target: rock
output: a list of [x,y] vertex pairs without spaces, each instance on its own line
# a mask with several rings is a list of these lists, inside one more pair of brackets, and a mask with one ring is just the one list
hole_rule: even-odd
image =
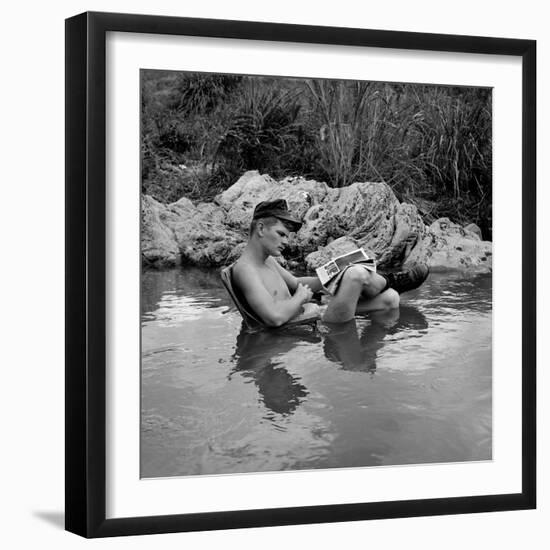
[[478,225],[474,223],[470,223],[464,227],[464,230],[468,232],[468,231],[477,235],[480,240],[482,240],[482,232]]
[[179,264],[179,249],[173,232],[163,221],[163,217],[166,211],[166,206],[160,203],[151,197],[146,195],[142,197],[141,206],[141,251],[142,263],[156,267],[167,267]]
[[200,203],[196,206],[192,204],[180,204],[172,213],[179,210],[181,216],[171,219],[171,224],[179,250],[182,263],[203,266],[217,266],[226,265],[238,257],[246,239],[246,235],[235,231],[225,224],[225,218],[223,210],[214,204],[208,203]]
[[394,230],[394,216],[399,204],[394,194],[387,185],[380,183],[355,183],[347,187],[332,190],[325,202],[325,207],[327,214],[326,227],[328,235],[336,239],[342,236],[348,236],[354,238],[362,246],[369,248],[377,255],[382,253],[391,241]]
[[144,264],[155,267],[164,267],[177,265],[181,263],[202,266],[219,266],[230,263],[238,258],[246,240],[246,236],[234,231],[224,223],[225,217],[223,209],[211,203],[200,203],[196,205],[186,197],[169,205],[164,205],[145,195],[142,199],[142,259]]
[[459,225],[452,222],[447,218],[439,218],[428,227],[424,236],[411,251],[406,260],[404,266],[409,266],[419,262],[427,263],[432,271],[439,271],[451,269],[466,270],[470,272],[492,272],[492,243],[480,240],[478,236],[471,231],[467,231]]
[[394,215],[394,221],[395,227],[389,244],[378,255],[378,265],[384,267],[393,267],[401,265],[417,242],[422,238],[425,233],[425,226],[415,206],[405,203],[398,205]]
[[289,267],[305,267],[312,270],[330,259],[358,247],[363,247],[368,254],[376,258],[380,267],[408,266],[418,262],[425,262],[433,269],[459,269],[479,272],[492,270],[492,244],[480,239],[480,230],[473,224],[463,228],[444,217],[426,228],[415,206],[399,202],[390,187],[384,183],[358,182],[342,189],[330,189],[326,184],[298,177],[284,179],[279,182],[256,171],[248,171],[234,185],[216,197],[213,203],[194,203],[186,197],[166,206],[145,195],[142,200],[142,256],[146,265],[161,266],[183,263],[205,266],[217,266],[229,264],[237,259],[245,245],[254,208],[259,201],[285,198],[293,214],[303,220],[302,228],[290,238]]
[[[308,211],[304,220],[304,225],[297,236],[297,245],[307,254],[343,236],[347,236],[378,260],[379,266],[392,266],[401,264],[410,248],[410,241],[416,242],[424,234],[425,226],[415,207],[407,204],[400,204],[387,184],[359,182],[342,189],[330,190],[324,202]],[[347,252],[347,246],[340,246],[344,241],[338,241],[339,254]],[[308,263],[312,261],[308,256]]]
[[277,182],[267,175],[260,175],[258,171],[249,171],[244,174],[234,185],[216,197],[214,202],[223,208],[225,215],[225,223],[230,226],[240,231],[248,231],[255,205],[262,201],[273,200],[281,198],[286,200],[291,211],[299,218],[303,217],[312,204],[318,204],[323,200],[329,189],[326,184],[300,178],[287,178]]
[[[305,256],[336,239],[345,236],[349,237],[358,243],[365,244],[361,241],[369,241],[371,236],[380,237],[384,241],[384,227],[369,234],[371,228],[371,218],[376,218],[380,210],[374,206],[379,199],[381,204],[385,203],[378,194],[383,194],[385,190],[375,184],[363,183],[355,183],[348,187],[340,189],[328,189],[323,201],[315,204],[309,208],[304,217],[304,224],[296,236],[295,245]],[[389,239],[388,230],[385,236]]]

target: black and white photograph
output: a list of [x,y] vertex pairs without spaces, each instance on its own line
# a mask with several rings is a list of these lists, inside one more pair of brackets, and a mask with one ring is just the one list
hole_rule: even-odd
[[550,147],[550,37],[543,3],[528,0],[516,5],[466,0],[451,8],[433,0],[385,3],[222,0],[94,3],[64,1],[9,3],[4,26],[3,146],[4,332],[2,539],[6,548],[105,549],[334,549],[342,546],[434,550],[547,548],[550,489],[543,468],[550,459],[550,403],[544,396],[550,377],[545,315],[550,295],[544,274],[548,266],[550,169],[543,156]]
[[140,69],[141,253],[140,478],[153,478],[491,461],[493,457],[493,217],[493,92],[492,88],[419,83]]

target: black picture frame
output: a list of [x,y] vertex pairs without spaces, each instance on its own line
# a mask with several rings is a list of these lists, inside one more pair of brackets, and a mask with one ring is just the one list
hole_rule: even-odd
[[[84,537],[99,537],[329,522],[527,509],[535,508],[536,504],[536,120],[536,41],[525,40],[280,24],[89,12],[66,19],[66,453],[66,529]],[[106,154],[105,149],[106,127],[106,33],[110,31],[336,45],[346,45],[413,50],[517,56],[522,62],[522,390],[522,491],[516,494],[507,494],[335,505],[321,504],[317,506],[106,519]]]

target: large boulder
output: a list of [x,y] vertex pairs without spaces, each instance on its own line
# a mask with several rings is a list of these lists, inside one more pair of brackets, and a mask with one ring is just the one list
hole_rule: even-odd
[[323,201],[312,204],[304,216],[304,224],[296,236],[296,245],[306,255],[329,243],[333,240],[346,236],[371,249],[377,254],[386,248],[392,237],[394,226],[393,216],[399,204],[390,188],[384,184],[372,183],[355,183],[350,186],[338,189],[328,189]]
[[406,266],[425,261],[432,269],[458,269],[474,271],[490,271],[492,267],[491,243],[482,241],[475,226],[464,228],[444,218],[426,227],[415,206],[399,202],[390,187],[384,183],[358,182],[342,189],[331,189],[326,184],[302,178],[286,178],[278,182],[255,171],[245,173],[234,185],[216,197],[213,203],[195,203],[185,198],[168,205],[162,205],[150,197],[144,196],[142,202],[142,256],[146,264],[155,266],[174,265],[178,263],[207,266],[226,265],[238,258],[246,242],[250,223],[255,205],[261,201],[285,198],[295,216],[303,220],[302,228],[290,239],[290,266],[313,269],[335,256],[345,253],[357,247],[363,247],[368,254],[376,258],[380,268]]
[[223,209],[211,203],[200,203],[196,205],[185,197],[172,204],[164,205],[145,195],[142,199],[142,261],[144,265],[155,267],[167,267],[182,264],[205,266],[221,266],[237,259],[244,245],[246,236],[233,230],[226,225]]
[[384,266],[395,267],[401,265],[405,261],[413,247],[423,238],[426,232],[426,228],[417,210],[416,206],[405,203],[401,203],[396,210],[394,216],[394,230],[390,241],[386,248],[379,253],[378,258],[378,264]]
[[200,203],[195,205],[189,201],[185,203],[179,201],[170,207],[170,225],[174,233],[181,257],[181,263],[202,266],[219,266],[227,264],[237,258],[246,238],[242,232],[238,232],[226,225],[223,209],[211,203]]
[[492,242],[481,241],[477,232],[466,229],[446,218],[440,218],[432,223],[427,229],[422,239],[414,246],[404,262],[405,267],[418,262],[427,263],[433,271],[441,271],[450,269],[465,270],[472,272],[487,272],[492,271]]
[[215,203],[223,208],[225,224],[240,231],[248,231],[255,206],[260,202],[278,199],[285,199],[291,211],[299,218],[303,218],[312,204],[317,204],[323,201],[329,190],[327,184],[301,178],[286,178],[278,182],[267,175],[262,175],[257,171],[248,171],[236,183],[215,198]]
[[363,247],[368,254],[376,258],[380,266],[396,266],[403,262],[408,245],[411,241],[415,242],[423,236],[425,227],[415,207],[407,204],[400,204],[391,189],[384,183],[364,183],[359,182],[342,189],[331,190],[323,204],[309,211],[306,215],[304,225],[296,237],[306,255],[305,262],[308,267],[322,265],[321,259],[343,254],[357,247]]

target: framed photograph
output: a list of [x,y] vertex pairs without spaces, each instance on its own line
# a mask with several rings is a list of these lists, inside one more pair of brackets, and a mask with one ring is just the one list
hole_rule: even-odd
[[85,13],[66,20],[66,529],[85,538],[525,509],[536,506],[536,230],[536,43],[526,40],[105,13]]

